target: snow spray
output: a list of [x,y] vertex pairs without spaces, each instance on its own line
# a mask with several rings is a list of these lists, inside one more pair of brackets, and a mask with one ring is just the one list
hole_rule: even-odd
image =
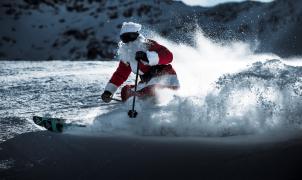
[[95,120],[90,129],[96,133],[117,134],[128,134],[158,136],[227,136],[263,133],[272,130],[287,128],[302,129],[302,67],[297,65],[302,63],[301,59],[297,58],[295,62],[283,59],[273,54],[254,54],[254,47],[242,42],[219,43],[205,37],[202,32],[195,32],[195,46],[174,43],[157,35],[152,38],[164,45],[173,52],[174,59],[172,64],[178,75],[181,87],[177,92],[166,90],[158,91],[158,97],[162,103],[155,105],[148,102],[138,101],[139,115],[135,120],[127,118],[127,102],[123,107],[99,116]]

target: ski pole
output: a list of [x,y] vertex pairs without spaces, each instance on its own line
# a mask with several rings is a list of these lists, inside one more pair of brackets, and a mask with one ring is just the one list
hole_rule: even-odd
[[135,80],[134,94],[133,98],[132,109],[128,111],[128,116],[131,118],[136,118],[137,114],[138,114],[136,110],[134,109],[135,107],[136,93],[137,89],[137,85],[139,70],[139,60],[137,63],[136,77]]

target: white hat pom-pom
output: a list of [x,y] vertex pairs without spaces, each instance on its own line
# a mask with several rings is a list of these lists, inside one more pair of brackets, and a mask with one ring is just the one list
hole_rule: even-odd
[[130,22],[124,22],[121,29],[120,35],[125,33],[134,32],[138,32],[140,31],[142,26],[141,25],[141,24]]

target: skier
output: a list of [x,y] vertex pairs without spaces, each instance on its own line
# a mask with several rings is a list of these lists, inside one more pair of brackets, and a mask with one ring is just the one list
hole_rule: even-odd
[[139,68],[139,75],[141,80],[138,84],[136,93],[134,90],[134,85],[125,85],[121,91],[121,97],[123,102],[127,100],[130,96],[135,96],[140,98],[153,97],[155,96],[155,89],[160,89],[167,88],[175,90],[179,88],[179,82],[176,73],[171,64],[173,57],[172,53],[165,47],[150,39],[146,39],[143,35],[138,32],[141,30],[141,25],[133,22],[124,22],[121,29],[120,34],[121,43],[119,41],[119,48],[117,54],[120,61],[116,70],[107,84],[101,97],[104,102],[108,103],[112,100],[112,96],[116,91],[128,78],[131,72],[136,73],[138,63]]

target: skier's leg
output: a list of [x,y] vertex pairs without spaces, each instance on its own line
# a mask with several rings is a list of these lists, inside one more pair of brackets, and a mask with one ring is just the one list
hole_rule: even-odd
[[156,85],[151,85],[144,88],[138,91],[137,90],[137,95],[139,98],[143,98],[154,97],[156,96],[156,90],[167,89],[174,90],[178,90],[179,88],[179,86],[174,86],[158,84],[154,84]]
[[155,88],[156,86],[154,85],[149,86],[145,87],[138,91],[137,92],[137,96],[141,98],[144,98],[151,97],[155,96]]
[[121,98],[124,103],[129,97],[130,97],[134,95],[134,91],[133,93],[132,88],[135,86],[133,85],[125,85],[121,90]]
[[[172,85],[166,84],[168,85],[158,84],[155,84],[144,87],[136,92],[137,97],[138,97],[141,99],[153,97],[157,96],[156,95],[156,89],[163,89],[167,88],[168,89],[175,90],[179,89],[179,86]],[[134,85],[126,85],[122,88],[121,93],[121,98],[123,102],[124,102],[131,97],[135,95],[134,89]]]

